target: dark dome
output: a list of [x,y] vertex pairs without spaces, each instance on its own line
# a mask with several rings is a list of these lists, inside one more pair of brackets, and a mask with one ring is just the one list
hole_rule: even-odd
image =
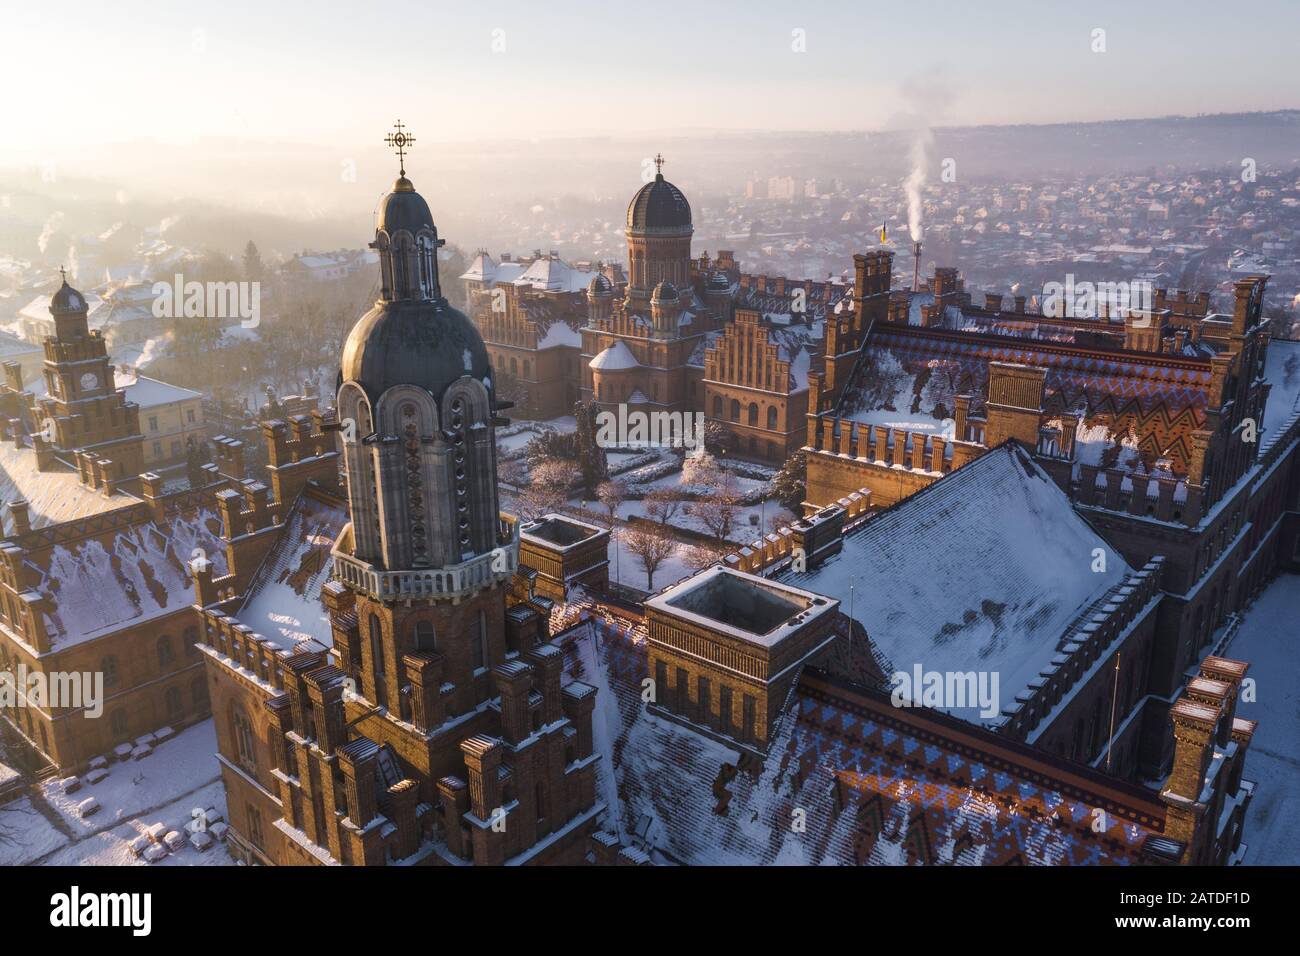
[[395,181],[392,192],[385,196],[378,213],[376,228],[391,235],[400,230],[407,230],[414,236],[421,228],[434,229],[432,216],[428,205],[421,195],[415,191],[411,182],[404,176]]
[[710,290],[724,292],[729,291],[731,287],[731,282],[724,272],[718,271],[714,271],[709,277],[707,285]]
[[491,375],[489,358],[480,335],[470,319],[443,300],[411,300],[379,301],[356,323],[343,347],[340,380],[360,383],[373,403],[391,386],[407,384],[423,387],[440,400],[447,387],[462,376],[469,375],[481,382]]
[[611,295],[613,290],[612,284],[608,278],[602,274],[598,274],[591,279],[588,288],[588,295],[594,297]]
[[652,232],[661,231],[673,233],[686,232],[691,229],[691,211],[687,199],[677,187],[665,179],[660,172],[651,182],[644,185],[634,196],[629,206],[627,216],[627,226],[629,230]]
[[660,282],[654,287],[651,298],[652,302],[669,302],[678,300],[678,292],[675,286],[670,282],[665,280]]
[[80,292],[69,286],[65,278],[63,283],[51,298],[49,307],[51,311],[70,312],[78,312],[87,309],[86,301]]

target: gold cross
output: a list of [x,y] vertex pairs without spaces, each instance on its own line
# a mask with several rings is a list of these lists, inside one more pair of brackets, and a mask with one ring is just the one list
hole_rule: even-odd
[[414,137],[403,131],[403,125],[400,120],[395,123],[395,132],[387,135],[385,139],[385,143],[396,150],[399,157],[400,175],[405,177],[404,160],[405,151],[409,149],[415,141]]
[[661,154],[657,154],[654,160],[657,170],[657,174],[662,175],[662,166],[665,161]]

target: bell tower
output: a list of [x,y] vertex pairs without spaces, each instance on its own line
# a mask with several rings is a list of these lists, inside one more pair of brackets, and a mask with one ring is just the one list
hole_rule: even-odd
[[450,306],[439,290],[436,251],[440,244],[428,205],[405,176],[404,151],[415,140],[400,129],[388,139],[403,158],[401,174],[379,208],[373,248],[379,251],[382,274],[380,298],[349,334],[342,356],[338,400],[351,523],[334,548],[335,577],[350,593],[358,635],[337,645],[348,654],[339,664],[355,678],[359,694],[407,720],[417,713],[410,688],[427,684],[429,667],[438,671],[438,706],[460,714],[489,697],[489,682],[479,676],[506,658],[505,596],[518,562],[518,530],[499,513],[494,427],[498,423],[492,371],[481,337],[468,318]]
[[57,334],[44,340],[46,396],[38,401],[37,441],[75,463],[84,482],[107,491],[134,480],[144,470],[138,406],[126,400],[125,393],[117,389],[102,333],[88,328],[88,305],[83,295],[67,283],[65,274],[61,286],[51,299],[49,308]]

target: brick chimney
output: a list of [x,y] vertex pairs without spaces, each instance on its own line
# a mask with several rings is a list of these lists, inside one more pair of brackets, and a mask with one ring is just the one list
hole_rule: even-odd
[[11,529],[11,536],[17,536],[25,534],[31,531],[31,527],[29,511],[29,503],[24,499],[19,498],[10,501],[7,506],[10,515]]

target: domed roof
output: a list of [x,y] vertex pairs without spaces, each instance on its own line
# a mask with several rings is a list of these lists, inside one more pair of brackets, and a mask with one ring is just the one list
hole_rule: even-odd
[[69,312],[79,312],[87,309],[86,301],[80,292],[69,285],[65,278],[60,288],[55,292],[50,301],[50,311]]
[[658,173],[655,179],[641,187],[634,196],[629,206],[627,216],[627,229],[639,232],[688,232],[691,228],[691,211],[687,199],[679,189]]
[[598,273],[590,281],[587,291],[589,296],[593,297],[608,296],[612,295],[613,287],[609,279],[603,274]]
[[723,292],[729,291],[731,287],[731,282],[724,272],[714,270],[709,277],[707,284],[709,290]]
[[651,298],[651,302],[669,302],[676,301],[678,297],[678,292],[675,286],[667,280],[663,280],[654,287]]
[[376,229],[391,235],[400,230],[409,231],[413,236],[422,228],[434,230],[433,220],[428,204],[420,194],[414,190],[413,184],[404,175],[395,181],[392,191],[384,197],[378,212]]
[[348,336],[343,349],[340,373],[341,380],[359,382],[373,403],[391,386],[406,384],[422,386],[440,400],[447,387],[466,374],[482,382],[491,376],[489,357],[479,332],[467,317],[441,298],[436,300],[412,300],[380,301],[358,321]]

